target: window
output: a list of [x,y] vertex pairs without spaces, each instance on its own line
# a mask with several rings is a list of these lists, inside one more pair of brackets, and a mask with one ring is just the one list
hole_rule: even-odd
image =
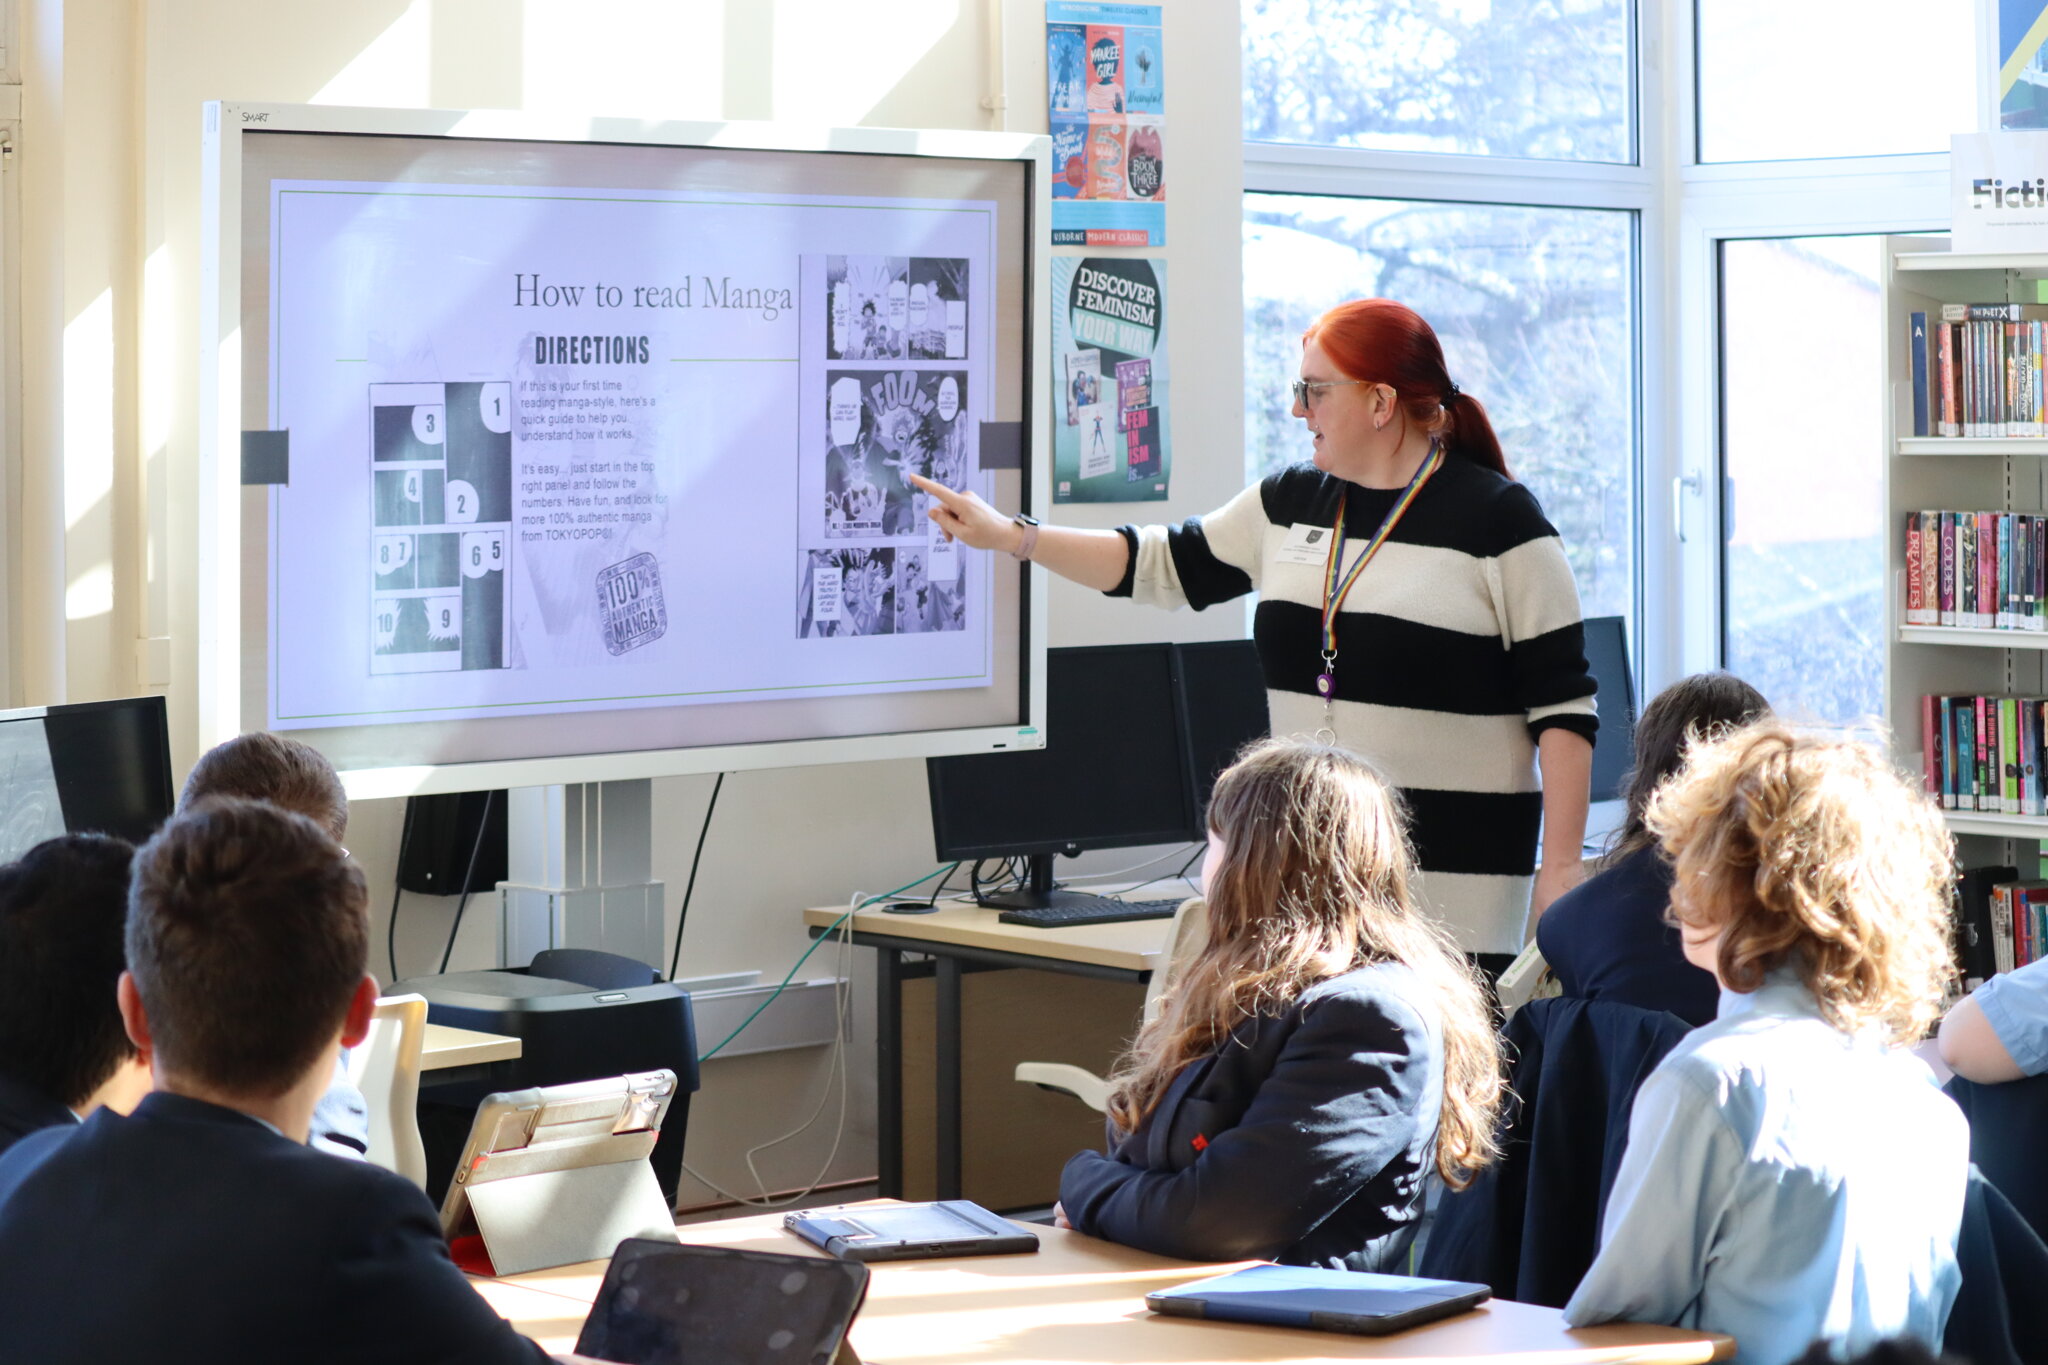
[[1974,0],[1697,0],[1698,154],[1702,162],[1854,157],[1946,152],[1951,134],[1976,129]]
[[1724,655],[1726,666],[1762,691],[1776,709],[1806,718],[1841,722],[1882,712],[1884,592],[1880,269],[1880,238],[1858,235],[1725,241],[1721,249],[1722,456],[1724,479]]
[[1245,203],[1246,442],[1249,473],[1256,478],[1308,457],[1300,422],[1289,414],[1287,386],[1298,374],[1301,334],[1322,310],[1339,299],[1376,295],[1401,299],[1431,322],[1444,346],[1451,378],[1486,406],[1512,470],[1536,494],[1563,538],[1587,615],[1632,614],[1634,595],[1634,214],[1622,211],[1251,193]]
[[1629,0],[1244,0],[1245,136],[1248,141],[1595,162],[1632,162],[1635,158],[1631,91],[1632,15]]

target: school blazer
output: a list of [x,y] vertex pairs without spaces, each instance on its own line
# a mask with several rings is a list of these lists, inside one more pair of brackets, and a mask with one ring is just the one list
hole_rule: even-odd
[[1247,1020],[1214,1052],[1185,1067],[1141,1126],[1104,1153],[1087,1151],[1072,1158],[1063,1171],[1060,1203],[1076,1230],[1159,1254],[1190,1260],[1262,1259],[1358,1270],[1394,1269],[1403,1261],[1420,1215],[1424,1178],[1433,1164],[1444,1072],[1440,1017],[1416,976],[1400,964],[1381,964],[1316,984],[1278,1015]]
[[488,1307],[450,1260],[435,1211],[417,1188],[389,1171],[297,1144],[244,1113],[160,1091],[145,1098],[131,1117],[99,1109],[80,1126],[34,1133],[0,1158],[0,1360],[62,1365],[131,1360],[159,1365],[238,1361],[445,1363],[449,1365],[534,1365],[547,1357]]

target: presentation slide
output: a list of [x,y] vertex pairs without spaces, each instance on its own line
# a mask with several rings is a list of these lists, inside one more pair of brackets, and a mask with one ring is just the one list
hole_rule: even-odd
[[267,725],[294,730],[989,687],[998,662],[991,562],[935,535],[909,473],[988,493],[977,444],[991,395],[997,212],[993,202],[823,195],[275,179],[270,185],[269,412],[289,436],[289,481],[269,489]]

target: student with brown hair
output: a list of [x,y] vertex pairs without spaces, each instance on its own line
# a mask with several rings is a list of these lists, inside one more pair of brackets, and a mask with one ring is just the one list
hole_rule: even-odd
[[166,1362],[273,1359],[300,1362],[532,1362],[546,1357],[487,1307],[450,1260],[434,1208],[408,1180],[365,1163],[335,1161],[304,1146],[310,1118],[341,1047],[365,1036],[378,988],[368,973],[367,889],[361,872],[313,822],[254,801],[212,800],[180,813],[137,854],[118,997],[127,1032],[149,1063],[158,1088],[127,1117],[98,1112],[74,1131],[34,1133],[0,1160],[0,1316],[7,1357],[53,1365],[133,1359]]
[[1625,796],[1625,818],[1599,873],[1558,898],[1538,922],[1535,940],[1565,996],[1613,1000],[1647,1009],[1668,1011],[1696,1026],[1713,1022],[1720,990],[1711,974],[1686,961],[1676,927],[1667,918],[1673,874],[1644,818],[1652,795],[1681,767],[1690,748],[1770,713],[1767,701],[1753,687],[1728,672],[1708,672],[1681,679],[1657,695],[1645,709],[1634,731],[1635,757]]
[[1252,1257],[1365,1271],[1399,1266],[1413,1237],[1432,1170],[1457,1186],[1490,1160],[1502,1076],[1492,1020],[1472,966],[1414,901],[1410,858],[1397,798],[1361,758],[1336,747],[1276,740],[1254,747],[1218,778],[1209,809],[1210,850],[1203,869],[1207,937],[1112,1077],[1109,1113],[1113,1151],[1077,1154],[1062,1173],[1059,1217],[1074,1229],[1161,1254],[1206,1262]]
[[123,931],[132,846],[120,839],[94,834],[72,834],[45,841],[0,870],[0,1153],[31,1132],[48,1127],[71,1127],[103,1105],[126,1114],[149,1088],[149,1073],[123,1028],[114,991],[124,965]]
[[1762,722],[1695,749],[1683,770],[1651,800],[1645,821],[1675,865],[1672,909],[1689,960],[1713,972],[1723,988],[1718,1019],[1682,1040],[1640,1088],[1631,1115],[1627,1149],[1605,1211],[1601,1252],[1564,1311],[1573,1326],[1622,1319],[1728,1332],[1748,1365],[1785,1365],[1821,1338],[1842,1354],[1900,1335],[1937,1348],[1960,1282],[1955,1256],[1968,1166],[1967,1125],[1925,1065],[1906,1051],[1931,1025],[1953,968],[1947,934],[1951,846],[1939,812],[1873,748]]
[[[257,730],[225,741],[204,754],[189,773],[178,802],[181,812],[209,798],[226,797],[262,801],[313,820],[338,844],[345,841],[349,816],[346,792],[332,764],[322,753],[303,742]],[[309,1141],[315,1146],[338,1155],[361,1158],[368,1150],[369,1119],[366,1100],[347,1074],[347,1053],[345,1049],[312,1118]]]

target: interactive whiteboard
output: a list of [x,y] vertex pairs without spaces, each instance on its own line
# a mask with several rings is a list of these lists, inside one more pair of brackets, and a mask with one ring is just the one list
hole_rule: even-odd
[[745,125],[550,128],[518,116],[213,105],[208,146],[213,202],[206,426],[209,573],[203,576],[202,694],[209,739],[257,727],[291,733],[328,752],[358,796],[1038,745],[1044,609],[1026,568],[937,538],[906,475],[917,472],[1011,505],[1043,505],[1046,462],[1029,398],[1042,366],[1043,138],[840,130],[818,135]]

